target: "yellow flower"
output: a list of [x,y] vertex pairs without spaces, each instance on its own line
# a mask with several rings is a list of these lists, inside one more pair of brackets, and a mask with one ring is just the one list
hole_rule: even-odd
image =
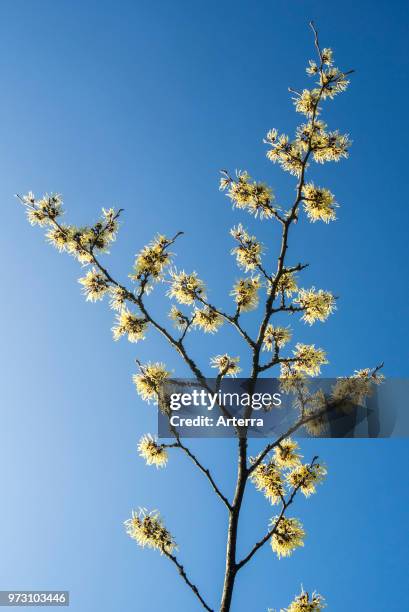
[[115,286],[110,289],[110,308],[116,311],[121,311],[128,297],[128,293],[124,288]]
[[168,317],[172,320],[174,325],[178,330],[183,331],[184,331],[189,322],[189,321],[188,317],[183,314],[177,307],[173,305],[170,311]]
[[107,209],[102,208],[102,219],[93,226],[82,229],[82,240],[83,244],[88,250],[106,252],[109,244],[115,240],[118,227],[117,217],[118,215],[113,208]]
[[218,369],[220,374],[224,376],[228,376],[235,377],[242,370],[238,365],[239,361],[239,357],[231,357],[226,354],[220,355],[211,358],[211,367]]
[[240,279],[234,284],[231,294],[234,298],[241,312],[250,311],[257,308],[259,299],[258,295],[258,291],[261,285],[258,275],[255,277]]
[[322,49],[321,55],[323,63],[328,65],[328,66],[332,65],[333,61],[333,50],[330,48],[326,48]]
[[54,220],[62,214],[62,200],[60,194],[46,194],[40,200],[36,200],[32,192],[21,198],[27,206],[27,218],[31,225],[36,225],[43,226]]
[[293,488],[299,488],[303,494],[307,497],[316,492],[316,485],[323,481],[327,473],[326,467],[316,463],[311,466],[307,464],[296,466],[287,476],[287,483]]
[[329,292],[322,290],[315,291],[314,287],[308,290],[300,289],[298,295],[294,300],[294,302],[304,308],[302,319],[303,320],[311,325],[317,320],[321,321],[325,321],[328,317],[336,309],[334,296]]
[[[305,417],[312,417],[305,425],[305,427],[309,434],[313,436],[319,436],[327,430],[328,422],[328,418],[326,414],[318,411],[312,411],[310,408],[305,411]],[[313,417],[313,416],[316,412],[318,414]]]
[[138,512],[132,511],[132,517],[125,522],[126,531],[128,535],[138,543],[141,547],[147,547],[159,550],[161,553],[165,552],[171,554],[177,546],[172,536],[164,525],[162,520],[157,511],[153,511],[149,513],[144,509],[140,509]]
[[351,145],[348,135],[342,135],[337,131],[332,132],[321,132],[316,137],[314,141],[313,156],[314,160],[318,163],[324,163],[328,161],[338,161],[342,158],[348,158],[348,150]]
[[93,234],[89,227],[78,228],[72,225],[69,229],[70,237],[67,246],[67,252],[76,258],[80,263],[85,264],[91,263],[93,261],[93,257],[90,251],[93,238]]
[[348,402],[357,405],[363,405],[365,398],[373,395],[374,386],[382,383],[384,379],[383,375],[377,374],[373,375],[369,368],[357,371],[353,376],[338,379],[332,390],[332,396],[334,400]]
[[294,102],[296,111],[301,113],[309,117],[313,115],[313,113],[318,114],[318,109],[317,107],[320,93],[318,89],[308,90],[304,89],[302,93],[294,98]]
[[311,596],[306,592],[302,590],[301,594],[295,597],[294,601],[290,605],[289,607],[280,612],[319,612],[326,607],[325,601],[322,596],[314,591]]
[[131,312],[124,306],[116,318],[118,324],[112,327],[113,336],[115,341],[119,340],[122,336],[127,334],[129,341],[134,343],[145,338],[145,334],[148,324],[144,317],[139,317]]
[[236,255],[238,265],[246,271],[257,269],[261,262],[261,256],[263,249],[262,245],[257,241],[256,237],[248,234],[240,223],[237,228],[233,228],[230,233],[240,245],[232,249],[231,253]]
[[223,323],[223,317],[213,309],[208,306],[206,306],[201,309],[195,309],[193,317],[193,326],[199,327],[206,333],[213,333],[217,331]]
[[140,440],[138,445],[138,449],[140,456],[146,460],[147,465],[155,465],[157,468],[166,466],[168,459],[168,454],[166,449],[164,445],[158,444],[157,439],[149,434],[145,434]]
[[298,547],[304,546],[304,541],[305,533],[299,520],[295,518],[290,518],[282,517],[279,521],[279,517],[274,517],[270,523],[270,527],[277,526],[271,538],[271,545],[273,550],[279,558],[291,556],[292,552]]
[[293,351],[296,360],[293,365],[294,371],[303,372],[308,375],[313,376],[318,375],[320,372],[321,365],[327,364],[326,355],[325,351],[314,346],[316,345],[308,345],[297,343],[294,351]]
[[341,72],[338,68],[334,67],[330,67],[323,70],[320,76],[320,84],[323,88],[322,93],[323,100],[327,98],[332,99],[338,94],[346,90],[349,84],[349,82],[344,73]]
[[258,490],[263,492],[265,496],[273,505],[279,503],[283,498],[285,492],[283,483],[280,472],[277,467],[274,461],[270,460],[268,463],[264,462],[260,463],[254,470],[251,475],[251,479]]
[[100,226],[98,238],[100,242],[100,245],[96,245],[98,248],[103,249],[111,242],[115,241],[118,228],[118,224],[117,219],[118,213],[112,208],[106,209],[102,207],[102,221],[97,224],[98,228]]
[[285,438],[287,439],[282,440],[279,445],[274,448],[274,460],[277,466],[284,468],[290,468],[295,467],[300,464],[301,456],[297,451],[299,450],[299,446],[296,442],[289,438]]
[[284,293],[288,297],[289,297],[298,290],[295,273],[291,272],[283,271],[278,280],[277,285],[277,292]]
[[86,300],[95,302],[98,300],[102,300],[104,296],[109,290],[109,286],[105,276],[100,272],[94,268],[90,269],[84,277],[80,278],[78,282],[83,285],[83,292],[86,296]]
[[198,277],[197,273],[195,272],[188,274],[183,271],[177,272],[177,270],[172,270],[170,274],[172,279],[170,288],[167,294],[170,298],[174,297],[179,303],[189,305],[195,302],[196,298],[205,298],[205,287],[203,282]]
[[242,209],[247,209],[249,213],[257,217],[259,213],[261,218],[269,218],[273,216],[275,209],[272,205],[274,198],[272,191],[268,186],[263,183],[257,182],[250,182],[250,177],[248,173],[239,171],[237,174],[237,181],[224,177],[221,179],[220,188],[223,190],[228,189],[227,195],[231,199],[233,206]]
[[136,257],[134,265],[134,273],[130,277],[135,280],[140,280],[143,276],[152,278],[155,280],[161,280],[164,268],[171,262],[171,254],[166,251],[166,247],[169,246],[169,240],[163,235],[157,235],[149,244],[142,249]]
[[62,252],[66,250],[70,241],[71,228],[69,226],[61,225],[61,227],[52,227],[47,231],[46,236],[47,239],[50,244],[55,247],[58,251]]
[[326,124],[321,119],[315,119],[314,121],[310,121],[297,127],[296,132],[296,141],[301,150],[305,152],[310,148],[314,151],[322,143],[322,139],[325,135]]
[[298,371],[294,371],[288,363],[282,363],[280,371],[280,388],[283,393],[293,393],[300,390],[304,388],[306,381],[305,375]]
[[284,135],[278,136],[276,129],[269,131],[264,141],[267,144],[271,147],[266,154],[269,160],[280,165],[284,171],[288,171],[292,175],[299,177],[303,166],[303,161],[302,154],[303,148],[298,140],[290,143],[288,136]]
[[263,342],[263,350],[273,351],[276,346],[280,348],[290,341],[292,336],[291,330],[287,327],[273,327],[272,324],[268,324],[264,335]]
[[327,223],[336,219],[335,209],[338,205],[335,203],[333,194],[328,189],[319,187],[315,187],[313,183],[308,183],[303,188],[302,192],[304,209],[309,219],[313,222],[321,220]]
[[326,408],[327,403],[323,392],[320,390],[308,398],[308,406],[304,411],[304,418],[308,419],[305,424],[305,428],[310,435],[315,436],[319,436],[328,430],[328,415]]
[[311,60],[309,60],[309,64],[307,68],[306,69],[307,74],[310,76],[312,76],[318,73],[319,71],[318,65],[317,65],[315,61]]
[[161,386],[169,376],[171,374],[166,369],[165,365],[162,363],[156,362],[158,363],[149,363],[143,366],[140,373],[133,376],[133,381],[136,387],[138,393],[144,401],[150,402],[152,399],[156,404]]

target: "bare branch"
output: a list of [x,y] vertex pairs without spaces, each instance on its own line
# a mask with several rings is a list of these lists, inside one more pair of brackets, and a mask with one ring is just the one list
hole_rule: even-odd
[[201,595],[196,585],[192,583],[190,579],[189,579],[183,566],[178,560],[175,555],[172,554],[163,549],[162,548],[162,553],[169,559],[172,561],[177,568],[180,575],[186,584],[187,584],[198,599],[203,607],[205,609],[209,612],[214,612],[214,610],[207,605],[207,604]]
[[177,443],[172,446],[178,447],[185,452],[185,453],[206,477],[209,481],[213,489],[217,496],[221,499],[228,509],[230,512],[232,508],[230,503],[220,490],[215,482],[213,477],[209,469],[205,468],[197,458],[195,454],[183,443],[182,443],[178,434],[177,435]]

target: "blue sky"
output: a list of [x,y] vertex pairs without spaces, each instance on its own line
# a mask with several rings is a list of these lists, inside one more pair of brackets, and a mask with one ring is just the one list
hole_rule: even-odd
[[[165,472],[146,468],[135,452],[139,436],[156,428],[155,410],[139,401],[130,381],[136,358],[165,360],[178,375],[187,372],[153,332],[141,346],[111,342],[112,313],[102,304],[85,303],[76,280],[82,274],[75,262],[54,252],[44,242],[41,232],[29,227],[13,193],[61,191],[66,201],[67,221],[80,224],[94,221],[101,207],[115,205],[125,208],[121,232],[108,263],[118,277],[125,280],[137,251],[157,232],[187,232],[178,245],[177,266],[196,269],[209,285],[212,300],[228,308],[230,286],[238,274],[230,250],[229,228],[241,221],[269,242],[272,254],[278,238],[267,226],[230,210],[227,199],[218,192],[218,169],[244,169],[272,185],[283,204],[293,195],[294,182],[267,161],[262,139],[271,126],[292,133],[297,121],[286,87],[304,85],[304,66],[314,52],[307,22],[314,18],[324,45],[333,46],[340,67],[357,69],[350,90],[325,113],[330,126],[350,133],[354,143],[349,161],[312,169],[311,176],[334,191],[341,206],[336,224],[298,224],[290,245],[291,258],[311,262],[302,282],[331,290],[340,297],[337,312],[325,326],[294,325],[301,341],[314,342],[328,351],[330,362],[323,375],[343,375],[384,360],[386,375],[407,376],[407,220],[407,5],[403,2],[276,2],[88,1],[27,3],[2,1],[0,16],[1,199],[5,224],[1,242],[3,298],[1,305],[2,420],[0,454],[3,499],[0,511],[0,589],[70,589],[73,612],[193,611],[200,609],[170,564],[154,552],[141,550],[125,536],[122,524],[134,507],[160,508],[180,547],[180,557],[214,606],[220,590],[223,566],[225,511],[183,457],[174,456]],[[233,610],[239,612],[285,607],[302,584],[325,594],[330,611],[361,610],[400,610],[405,593],[406,546],[401,534],[407,521],[407,493],[400,471],[408,455],[406,440],[303,441],[304,456],[319,453],[329,466],[329,479],[312,500],[298,500],[293,512],[301,518],[308,534],[305,548],[279,563],[267,547],[239,578]],[[241,552],[262,535],[274,509],[249,486],[240,542]],[[203,441],[193,444],[228,491],[232,481],[234,446],[229,442]],[[225,332],[211,339],[191,335],[189,345],[206,371],[209,357],[225,349],[233,353],[243,349],[231,333]],[[151,296],[154,310],[163,315],[159,294]]]

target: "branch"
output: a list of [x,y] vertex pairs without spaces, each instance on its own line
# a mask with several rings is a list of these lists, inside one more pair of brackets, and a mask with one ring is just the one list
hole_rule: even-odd
[[186,454],[198,468],[206,477],[209,481],[213,489],[216,494],[223,502],[231,512],[232,507],[230,503],[220,490],[213,478],[209,469],[205,468],[190,449],[180,441],[179,433],[178,435],[176,431],[177,444],[171,446],[177,447],[184,451]]
[[[243,558],[236,566],[236,571],[238,571],[247,563],[248,563],[255,553],[275,534],[280,523],[285,513],[288,508],[293,502],[296,495],[298,491],[305,481],[308,476],[301,480],[299,484],[295,487],[287,501],[283,500],[282,509],[278,518],[273,528],[260,540],[256,543],[246,557]],[[309,468],[311,469],[319,457],[315,456],[310,463]]]
[[183,565],[179,562],[175,556],[163,549],[162,550],[163,554],[174,563],[177,568],[180,575],[185,582],[190,588],[199,600],[203,607],[209,612],[214,612],[214,610],[208,606],[203,598],[200,594],[197,586],[192,583],[188,577],[184,569]]
[[207,306],[221,316],[231,324],[236,329],[249,345],[249,346],[254,349],[255,343],[248,334],[241,326],[238,321],[240,314],[240,309],[236,310],[236,312],[234,316],[228,314],[220,310],[206,300],[200,296],[196,296],[198,301]]
[[266,364],[260,366],[259,364],[257,372],[262,372],[267,370],[274,366],[283,363],[291,364],[300,360],[296,357],[292,358],[291,357],[287,358],[280,358],[277,350],[279,347],[278,348],[276,344],[276,350],[274,356],[271,361]]
[[310,21],[309,24],[313,32],[314,36],[314,41],[316,49],[320,59],[322,65],[323,61],[321,49],[319,43],[318,33],[316,29],[313,21]]

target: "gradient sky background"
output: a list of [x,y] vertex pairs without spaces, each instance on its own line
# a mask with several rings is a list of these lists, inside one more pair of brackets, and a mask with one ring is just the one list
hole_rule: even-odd
[[[216,605],[224,569],[225,511],[184,457],[173,455],[166,471],[149,470],[135,452],[139,436],[156,428],[155,410],[139,400],[131,383],[135,358],[165,360],[179,376],[187,372],[153,331],[142,345],[111,341],[112,314],[104,304],[90,305],[80,294],[78,264],[46,246],[40,230],[29,227],[13,193],[57,191],[64,194],[68,223],[94,222],[101,207],[115,205],[125,208],[122,228],[108,265],[124,281],[137,251],[158,231],[172,234],[182,229],[187,233],[179,243],[177,265],[196,270],[209,283],[211,300],[228,308],[230,286],[238,274],[230,251],[229,227],[241,221],[274,246],[279,236],[244,214],[232,213],[226,197],[218,192],[218,169],[243,169],[274,186],[279,201],[286,203],[293,194],[294,182],[266,159],[262,138],[270,127],[292,132],[297,122],[286,87],[303,87],[305,66],[314,49],[307,22],[314,18],[324,46],[333,46],[339,66],[357,69],[349,93],[338,98],[325,116],[331,126],[349,132],[354,142],[349,161],[313,170],[310,175],[333,191],[341,205],[338,222],[331,225],[299,223],[291,241],[290,257],[311,262],[302,283],[330,289],[340,297],[337,314],[325,325],[295,325],[299,340],[326,347],[331,362],[322,375],[339,376],[384,360],[386,375],[407,376],[407,179],[408,17],[407,2],[333,1],[121,1],[24,2],[17,0],[0,3],[1,198],[4,228],[0,245],[2,261],[1,358],[2,392],[0,454],[2,501],[0,508],[0,589],[70,589],[72,612],[194,612],[200,608],[167,559],[151,551],[142,551],[125,535],[122,523],[135,507],[159,508],[180,546],[180,558],[211,603]],[[234,612],[255,612],[287,606],[300,586],[323,593],[332,612],[401,610],[407,597],[406,576],[407,487],[401,473],[408,456],[407,440],[332,440],[302,443],[306,458],[318,452],[328,464],[329,478],[318,494],[293,506],[308,532],[307,543],[288,560],[278,561],[267,546],[241,574],[234,600]],[[239,548],[242,553],[263,534],[274,509],[249,486]],[[229,491],[235,457],[232,443],[203,441],[193,444]],[[205,371],[210,356],[227,349],[234,354],[242,348],[230,332],[211,339],[192,334],[188,341]],[[152,296],[155,311],[161,313],[158,297]]]

